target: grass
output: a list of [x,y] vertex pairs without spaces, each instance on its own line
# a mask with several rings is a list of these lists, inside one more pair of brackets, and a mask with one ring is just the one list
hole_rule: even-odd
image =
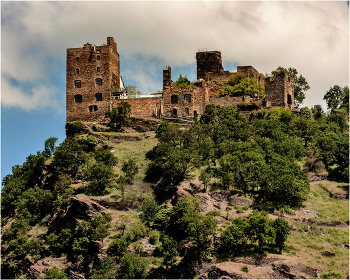
[[331,198],[329,193],[324,188],[333,188],[338,187],[339,183],[328,181],[322,181],[322,183],[318,182],[314,182],[310,183],[310,193],[309,198],[305,204],[305,209],[315,211],[317,211],[318,218],[314,218],[315,221],[322,222],[330,222],[334,223],[339,222],[345,222],[349,221],[349,200],[338,200]]

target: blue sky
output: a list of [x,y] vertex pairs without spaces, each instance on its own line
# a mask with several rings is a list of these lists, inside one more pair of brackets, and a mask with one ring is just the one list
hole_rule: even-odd
[[95,45],[102,45],[108,36],[114,37],[121,60],[121,73],[126,84],[135,84],[142,92],[155,92],[162,88],[162,70],[168,65],[172,67],[173,81],[181,73],[185,75],[193,82],[196,78],[195,52],[199,49],[204,48],[221,51],[225,70],[235,71],[237,65],[251,65],[264,74],[272,71],[279,66],[296,68],[307,80],[311,88],[307,93],[304,106],[322,105],[326,109],[323,96],[330,87],[336,84],[342,86],[349,85],[349,11],[347,2],[303,2],[299,1],[289,2],[231,2],[201,1],[189,2],[9,2],[1,2],[1,177],[11,173],[11,166],[23,163],[28,155],[44,149],[44,143],[47,138],[53,136],[58,137],[58,143],[64,141],[65,109],[65,86],[66,49],[72,47],[81,47],[88,42]]

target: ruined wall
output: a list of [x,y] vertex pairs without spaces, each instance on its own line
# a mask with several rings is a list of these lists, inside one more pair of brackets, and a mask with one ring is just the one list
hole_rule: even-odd
[[197,68],[197,80],[202,79],[207,80],[207,78],[206,73],[211,72],[213,76],[221,76],[224,70],[222,63],[221,52],[217,51],[207,51],[205,52],[197,52],[196,54]]
[[209,104],[213,104],[217,106],[236,106],[238,103],[243,102],[250,102],[255,101],[249,96],[240,96],[236,97],[226,97],[214,98],[210,98],[209,103]]
[[[119,55],[117,52],[117,47],[112,37],[107,37],[108,45],[94,46],[88,43],[81,48],[73,48],[67,49],[67,63],[66,86],[66,106],[67,110],[66,115],[67,121],[81,120],[86,121],[91,120],[108,113],[110,90],[112,86],[112,81],[119,86],[120,75],[119,62]],[[102,85],[97,84],[96,79],[102,79]],[[102,100],[98,101],[96,94],[101,94]],[[77,95],[81,95],[81,102],[76,101]],[[80,87],[76,87],[75,81],[80,81]]]
[[171,67],[167,66],[166,67],[163,71],[163,90],[172,86],[171,73]]
[[273,81],[271,77],[265,79],[265,85],[266,105],[265,105],[267,109],[271,107],[281,107],[288,108],[294,111],[294,78],[290,77],[285,73],[281,73],[283,74],[277,75]]
[[151,116],[153,115],[158,116],[159,114],[163,114],[163,97],[154,97],[150,98],[142,98],[122,99],[117,99],[111,100],[111,109],[117,107],[119,103],[123,102],[121,101],[128,102],[131,106],[131,115],[140,115]]

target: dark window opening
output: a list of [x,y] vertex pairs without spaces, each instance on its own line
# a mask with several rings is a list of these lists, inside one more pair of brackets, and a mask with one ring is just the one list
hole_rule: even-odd
[[177,109],[173,109],[173,115],[176,116],[177,116]]
[[194,118],[196,119],[198,115],[196,110],[195,112],[194,110]]
[[97,106],[95,105],[91,105],[90,107],[89,105],[89,110],[90,112],[97,111]]
[[79,80],[75,81],[75,88],[81,88],[81,82],[82,81]]
[[191,103],[191,95],[187,94],[184,96],[185,103]]
[[177,95],[173,95],[172,97],[171,95],[171,103],[173,104],[177,104],[178,102],[178,96]]
[[79,57],[76,58],[77,62],[79,62]]
[[100,67],[97,67],[97,72],[100,72]]
[[97,60],[100,60],[100,56],[97,56]]
[[76,69],[76,74],[79,74],[79,69]]
[[97,93],[96,96],[96,101],[102,101],[102,94],[101,93]]
[[82,101],[82,95],[76,95],[75,98],[75,102],[77,103],[81,103]]
[[291,95],[288,94],[288,104],[292,104],[292,99]]
[[189,115],[189,108],[186,108],[185,110],[187,115]]
[[102,80],[103,79],[100,78],[96,79],[96,85],[102,85]]

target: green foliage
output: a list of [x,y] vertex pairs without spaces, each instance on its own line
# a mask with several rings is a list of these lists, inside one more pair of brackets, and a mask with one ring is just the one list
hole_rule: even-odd
[[248,273],[249,271],[247,266],[243,266],[241,269],[241,271]]
[[83,259],[86,254],[88,250],[88,247],[90,243],[89,239],[86,237],[82,237],[80,238],[75,238],[72,247],[72,252],[75,257],[79,260]]
[[9,253],[9,257],[12,259],[23,260],[28,256],[36,257],[39,256],[40,258],[40,254],[42,250],[42,246],[37,238],[30,238],[26,236],[21,236],[16,239],[9,241],[7,250],[5,250]]
[[162,242],[161,251],[161,253],[163,257],[163,264],[168,265],[170,265],[174,263],[176,256],[180,255],[179,254],[177,250],[177,246],[178,244],[175,239],[165,234],[162,234],[160,237],[160,241]]
[[275,239],[275,231],[270,220],[269,219],[266,215],[260,213],[256,213],[251,216],[250,216],[248,224],[248,229],[252,242],[257,241],[258,243],[259,250],[261,251],[263,246],[272,243]]
[[118,158],[111,153],[111,151],[102,147],[99,147],[94,154],[95,160],[98,162],[104,163],[105,165],[110,166],[115,166],[118,162]]
[[227,83],[229,85],[233,87],[234,86],[240,83],[243,79],[247,78],[247,73],[243,72],[237,72],[232,74],[231,74]]
[[131,181],[135,176],[138,172],[138,167],[135,160],[133,159],[129,159],[128,161],[124,161],[123,163],[122,170],[124,172],[127,184],[128,183],[132,182]]
[[118,271],[118,278],[127,279],[142,279],[146,278],[147,274],[148,267],[149,265],[146,259],[141,258],[139,255],[134,254],[126,253],[121,260],[120,264],[120,268]]
[[209,216],[215,217],[216,216],[220,216],[221,215],[221,211],[219,210],[214,210],[207,212],[206,215]]
[[115,279],[116,273],[116,269],[115,262],[113,257],[106,257],[108,258],[99,259],[99,262],[97,266],[93,269],[92,273],[89,278],[92,279]]
[[65,126],[66,134],[67,137],[71,137],[81,132],[83,127],[83,123],[79,121],[75,121],[71,122],[67,122]]
[[68,229],[63,229],[59,234],[58,236],[53,233],[49,234],[51,235],[46,236],[46,242],[49,246],[51,251],[55,253],[69,253],[73,242],[73,235],[70,229],[66,228]]
[[141,92],[137,87],[136,85],[127,85],[125,86],[129,97],[136,97],[141,94]]
[[204,187],[204,191],[206,192],[207,190],[208,184],[210,181],[212,177],[212,174],[206,170],[203,170],[200,175],[199,178],[199,180],[203,183]]
[[53,137],[49,137],[45,142],[45,148],[44,150],[46,157],[50,157],[54,154],[56,147],[55,145],[58,139],[59,138]]
[[49,269],[44,277],[44,279],[68,279],[67,275],[62,271],[60,271],[55,265],[53,268]]
[[142,202],[142,204],[140,208],[141,213],[140,216],[141,221],[145,223],[148,226],[153,226],[153,225],[155,218],[156,215],[161,208],[154,199],[150,198],[144,198]]
[[282,73],[287,73],[289,77],[295,78],[294,79],[294,101],[296,109],[301,103],[302,105],[304,98],[305,100],[305,92],[310,89],[310,87],[308,83],[304,77],[300,74],[301,75],[298,75],[298,71],[294,68],[289,67],[288,69],[280,66],[277,69],[271,72],[271,76],[274,78],[278,75]]
[[113,240],[111,244],[108,246],[107,251],[106,251],[109,256],[111,256],[119,258],[123,257],[127,251],[127,249],[129,245],[129,243],[123,239],[118,238],[114,240]]
[[342,88],[338,85],[334,85],[336,86],[330,87],[330,88],[326,93],[322,99],[326,101],[328,109],[338,109],[343,103],[345,108],[347,103],[348,105],[349,95],[349,89],[347,86]]
[[151,244],[155,244],[159,242],[160,234],[161,233],[157,230],[153,230],[151,231],[150,231],[148,235],[149,235],[149,241]]
[[280,217],[273,222],[273,226],[275,230],[276,235],[275,239],[275,243],[278,247],[281,254],[284,245],[290,233],[290,228],[286,220]]
[[180,74],[176,81],[173,83],[173,87],[174,86],[181,88],[187,88],[192,86],[193,88],[193,83],[192,83],[187,79],[186,75],[184,76],[181,74]]
[[98,142],[96,138],[91,135],[83,136],[85,135],[78,135],[80,136],[76,137],[77,141],[81,146],[84,151],[89,152],[90,152],[94,151],[96,146],[97,146]]
[[90,181],[87,187],[86,191],[88,194],[97,195],[102,195],[106,193],[106,188],[111,186],[112,184],[111,178],[115,177],[115,175],[112,168],[101,163],[96,163],[94,164],[83,171],[83,176],[86,180]]
[[87,221],[83,221],[79,224],[77,228],[76,233],[78,236],[87,237],[90,241],[92,240],[103,241],[104,238],[108,236],[108,230],[111,226],[110,223],[112,219],[110,214],[103,214],[105,215],[93,216],[91,220]]
[[236,254],[242,252],[246,248],[248,239],[248,231],[247,233],[248,226],[248,221],[242,218],[239,218],[231,220],[231,224],[230,226],[226,228],[226,230],[221,233],[220,240],[222,244],[223,247],[230,252]]
[[314,108],[311,109],[313,114],[313,118],[316,120],[320,120],[324,115],[324,113],[321,105],[315,105]]
[[321,275],[321,279],[344,279],[344,275],[343,277],[342,273],[336,272],[330,272],[328,273],[324,273]]
[[119,129],[122,127],[126,126],[130,126],[130,122],[128,118],[131,113],[131,106],[128,102],[122,101],[122,102],[118,104],[117,108],[113,108],[112,111],[109,112],[109,116],[111,119],[111,123],[115,123],[116,124],[116,128]]
[[308,108],[308,107],[304,107],[300,109],[300,116],[306,119],[311,120],[313,119],[313,115],[311,109]]
[[160,137],[163,132],[168,130],[170,126],[171,127],[173,126],[179,128],[181,127],[180,124],[176,123],[171,123],[167,121],[161,121],[159,125],[157,127],[155,133],[156,133],[156,137],[159,138],[160,138]]
[[141,221],[137,221],[132,223],[128,226],[127,231],[124,237],[126,241],[134,241],[138,239],[138,238],[145,237],[147,234],[147,228]]
[[264,96],[265,92],[264,87],[254,78],[247,78],[249,77],[239,80],[241,81],[233,86],[229,85],[228,85],[222,90],[218,91],[221,97],[226,96],[241,96],[248,95],[252,97],[260,97]]

